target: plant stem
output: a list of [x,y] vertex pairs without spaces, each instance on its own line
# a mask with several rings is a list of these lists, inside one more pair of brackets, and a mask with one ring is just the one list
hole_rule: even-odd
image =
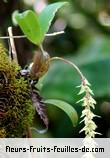
[[27,130],[27,136],[28,138],[32,138],[32,134],[31,129],[28,125]]
[[44,35],[47,37],[49,37],[59,35],[64,33],[64,31],[59,31],[61,32],[56,32]]
[[20,35],[16,36],[1,36],[0,39],[7,39],[14,38],[18,39],[21,38],[26,38],[26,36],[24,35]]
[[66,63],[67,64],[71,65],[74,69],[75,68],[79,75],[80,75],[82,82],[84,82],[85,78],[84,76],[78,67],[72,62],[66,59],[59,57],[53,57],[49,60],[51,61],[56,60],[60,60]]
[[42,43],[39,47],[43,55],[45,52],[43,48]]
[[[12,37],[13,36],[12,27],[8,27],[9,40],[10,39],[11,53],[9,55],[10,56],[10,59],[14,59],[18,65],[17,52],[16,52],[15,42],[14,42],[14,39]],[[11,57],[11,55],[13,56]],[[12,54],[11,54],[12,53]]]
[[[26,35],[19,35],[15,36],[11,35],[13,36],[1,36],[0,39],[4,39],[17,38],[15,39],[23,38],[27,38]],[[56,32],[47,34],[44,36],[49,37],[56,36],[64,33],[64,31],[59,31],[61,32]]]

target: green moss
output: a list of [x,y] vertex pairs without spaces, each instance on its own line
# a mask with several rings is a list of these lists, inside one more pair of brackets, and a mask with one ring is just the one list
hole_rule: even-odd
[[31,99],[29,93],[29,89],[27,81],[25,81],[25,79],[19,75],[19,72],[20,68],[14,61],[10,62],[8,57],[5,52],[5,51],[1,44],[0,47],[0,106],[0,137],[24,137],[22,136],[27,134],[26,133],[27,127],[31,125],[32,123],[34,112]]
[[0,128],[0,138],[5,138],[6,136],[6,130],[4,128]]

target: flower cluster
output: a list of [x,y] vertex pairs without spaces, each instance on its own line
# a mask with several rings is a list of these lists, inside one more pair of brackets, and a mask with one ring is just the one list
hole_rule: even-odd
[[88,82],[86,78],[83,78],[82,81],[81,85],[77,87],[80,87],[80,91],[78,95],[84,94],[83,98],[76,103],[82,102],[82,107],[83,105],[84,109],[82,112],[81,118],[82,118],[84,119],[80,122],[84,122],[84,126],[82,130],[79,132],[83,132],[84,131],[87,138],[93,138],[96,136],[94,135],[98,133],[96,132],[95,131],[97,127],[97,126],[93,120],[93,118],[97,116],[98,115],[95,115],[92,111],[92,109],[96,109],[95,108],[96,101],[93,98],[94,93],[93,92],[90,87],[91,86],[89,82]]
[[[87,148],[91,149],[93,147],[94,149],[97,145],[95,141],[92,139],[94,138],[96,134],[100,134],[95,131],[97,127],[97,126],[93,120],[93,118],[97,116],[98,115],[95,115],[92,111],[92,109],[95,109],[95,106],[96,102],[93,97],[94,94],[90,87],[91,86],[90,84],[85,77],[82,78],[82,82],[80,86],[78,87],[80,87],[80,91],[78,95],[79,95],[83,94],[83,98],[77,102],[82,102],[82,106],[85,108],[82,110],[81,118],[83,118],[81,122],[84,122],[84,126],[81,130],[80,132],[85,132],[85,137],[83,141],[83,145]],[[95,158],[94,154],[96,153],[88,152],[86,153],[81,157],[84,158]]]

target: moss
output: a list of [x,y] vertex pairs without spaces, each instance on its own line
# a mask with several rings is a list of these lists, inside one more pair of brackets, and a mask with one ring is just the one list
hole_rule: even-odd
[[5,138],[6,136],[6,130],[4,128],[0,128],[0,138]]
[[22,77],[19,74],[20,67],[13,61],[11,63],[6,53],[5,54],[5,50],[1,44],[0,47],[0,137],[24,137],[22,136],[26,134],[27,127],[32,124],[33,117],[34,113],[34,109],[33,108],[31,99],[29,93],[29,89],[27,81]]

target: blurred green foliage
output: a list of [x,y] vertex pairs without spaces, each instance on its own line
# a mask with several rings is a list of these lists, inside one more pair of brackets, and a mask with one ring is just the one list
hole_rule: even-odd
[[[92,87],[96,97],[100,97],[109,96],[110,94],[110,51],[109,38],[102,37],[100,36],[101,37],[94,38],[81,48],[77,55],[75,56],[69,56],[68,59],[76,63],[77,64],[88,79],[92,85]],[[46,78],[44,84],[42,91],[45,97],[53,97],[62,99],[66,100],[70,102],[75,102],[77,98],[76,93],[77,92],[73,93],[73,91],[76,91],[75,87],[80,84],[80,81],[78,77],[77,73],[75,73],[71,67],[62,63],[58,61],[57,63],[52,64],[51,69]]]
[[[70,2],[70,6],[61,10],[59,14],[64,20],[67,25],[66,32],[62,37],[57,37],[50,41],[50,51],[58,56],[63,56],[76,63],[90,82],[92,86],[93,92],[94,90],[96,101],[97,99],[96,113],[102,116],[102,119],[96,119],[98,126],[98,131],[102,132],[103,136],[108,136],[109,130],[109,124],[106,119],[110,119],[110,118],[105,116],[104,110],[101,110],[103,101],[109,103],[110,99],[110,42],[110,36],[109,38],[110,32],[110,3],[107,1],[100,1],[92,0],[94,1],[86,0],[75,0]],[[58,61],[57,63],[55,62],[51,65],[51,69],[46,78],[43,89],[42,88],[42,93],[45,98],[56,98],[65,100],[71,103],[77,110],[80,115],[82,109],[80,105],[76,105],[76,101],[79,99],[77,95],[78,89],[75,87],[80,84],[79,78],[75,72],[73,72],[72,68]],[[59,126],[59,130],[63,129],[65,125],[61,124]],[[108,109],[105,105],[105,111]],[[108,112],[110,114],[109,109]],[[75,129],[76,131],[79,129]]]

